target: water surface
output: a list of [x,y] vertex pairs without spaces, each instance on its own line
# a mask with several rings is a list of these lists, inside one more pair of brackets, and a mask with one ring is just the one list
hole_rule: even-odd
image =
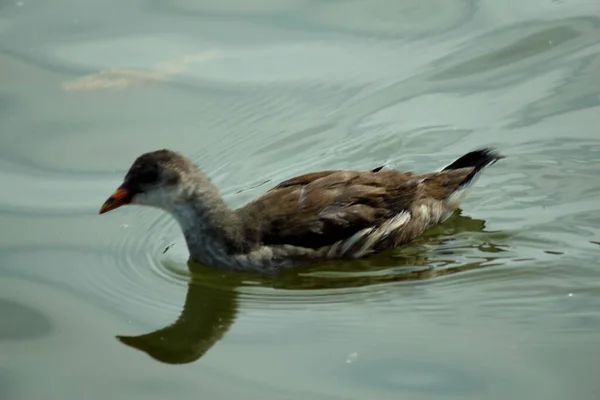
[[[199,399],[393,399],[597,399],[600,393],[596,371],[600,365],[600,268],[597,263],[600,246],[600,22],[595,2],[418,0],[288,1],[70,1],[6,1],[0,9],[0,178],[3,184],[0,204],[0,399]],[[156,210],[130,207],[99,217],[98,208],[117,185],[134,158],[143,152],[165,147],[181,151],[199,164],[221,189],[228,203],[237,207],[292,175],[325,168],[371,168],[379,165],[422,172],[440,168],[471,149],[495,145],[507,158],[484,173],[456,216],[408,247],[356,263],[331,263],[272,278],[219,272],[186,263],[187,254],[179,229],[171,218]]]

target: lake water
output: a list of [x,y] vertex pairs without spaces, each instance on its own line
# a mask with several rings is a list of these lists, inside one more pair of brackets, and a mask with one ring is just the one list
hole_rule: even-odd
[[[0,316],[0,399],[341,399],[600,399],[600,264],[600,16],[596,1],[380,0],[55,1],[2,1],[0,17]],[[157,210],[129,206],[99,217],[98,208],[119,183],[134,158],[146,151],[167,147],[191,157],[214,180],[231,206],[239,206],[292,175],[327,168],[368,169],[380,165],[423,172],[441,167],[468,151],[483,145],[495,146],[508,157],[484,172],[457,216],[409,246],[369,260],[308,268],[272,279],[187,266],[185,245],[175,221]]]

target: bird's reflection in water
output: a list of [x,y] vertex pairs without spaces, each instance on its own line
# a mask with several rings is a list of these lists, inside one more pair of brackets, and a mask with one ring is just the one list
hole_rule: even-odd
[[[194,276],[188,284],[187,293],[181,314],[173,324],[153,332],[137,336],[116,336],[122,343],[145,352],[158,361],[170,364],[183,364],[193,362],[199,359],[218,341],[224,336],[234,321],[238,307],[238,294],[236,289],[241,283],[240,278],[231,273],[209,274],[214,271],[206,271],[201,279]],[[190,264],[190,269],[194,272],[194,266]]]
[[[426,245],[438,245],[451,240],[460,232],[484,232],[485,221],[462,216],[458,213],[437,230],[433,230],[403,250],[393,251],[389,254],[350,262],[338,262],[302,268],[271,277],[265,277],[237,272],[217,271],[211,268],[191,263],[187,264],[192,276],[181,315],[173,324],[153,332],[137,336],[116,336],[122,343],[145,352],[154,359],[169,364],[184,364],[193,362],[199,359],[217,342],[224,336],[234,321],[238,308],[238,289],[241,285],[250,282],[254,285],[290,290],[331,289],[359,287],[378,284],[428,278],[482,267],[483,261],[495,258],[492,254],[481,261],[444,268],[439,268],[439,260],[434,268],[421,246]],[[477,247],[480,251],[494,253],[502,251],[499,247],[491,245],[481,247],[481,239],[464,247]],[[330,273],[323,275],[318,274],[324,269]],[[452,249],[448,254],[451,259]]]

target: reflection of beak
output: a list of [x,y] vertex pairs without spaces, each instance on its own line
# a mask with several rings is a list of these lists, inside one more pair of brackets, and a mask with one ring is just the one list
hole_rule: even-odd
[[131,192],[126,188],[121,186],[104,202],[98,214],[102,214],[115,209],[122,206],[130,203],[131,199]]

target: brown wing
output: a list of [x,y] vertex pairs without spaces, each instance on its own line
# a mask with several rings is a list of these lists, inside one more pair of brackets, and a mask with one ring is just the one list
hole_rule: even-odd
[[338,170],[330,170],[324,171],[313,172],[291,178],[287,180],[283,181],[276,186],[269,191],[272,191],[287,187],[303,185],[307,185],[319,179],[335,173],[342,172]]
[[[345,172],[346,171],[334,170],[329,170],[325,171],[321,171],[313,172],[297,176],[284,181],[275,186],[271,191],[282,188],[287,187],[299,185],[307,185],[319,179],[335,173]],[[384,166],[380,165],[370,170],[371,173],[375,173],[383,171]],[[407,175],[407,173],[402,174]]]
[[401,173],[396,171],[378,170],[374,172],[338,171],[323,171],[299,176],[283,182],[260,197],[237,211],[244,219],[248,228],[247,234],[266,245],[287,244],[311,248],[317,248],[333,244],[338,241],[349,237],[360,230],[381,222],[407,209],[418,195],[419,182],[412,173]]
[[[236,211],[244,222],[246,241],[268,245],[287,244],[311,248],[320,248],[350,237],[360,230],[380,223],[404,211],[430,214],[428,210],[423,211],[423,204],[417,209],[410,206],[419,205],[422,200],[430,204],[445,200],[453,193],[468,184],[481,169],[503,157],[489,149],[481,149],[466,154],[439,172],[416,176],[411,172],[403,173],[378,167],[367,172],[345,171],[325,171],[309,173],[284,181],[261,197]],[[428,226],[438,221],[426,221],[422,223]],[[444,204],[450,209],[455,206]]]

